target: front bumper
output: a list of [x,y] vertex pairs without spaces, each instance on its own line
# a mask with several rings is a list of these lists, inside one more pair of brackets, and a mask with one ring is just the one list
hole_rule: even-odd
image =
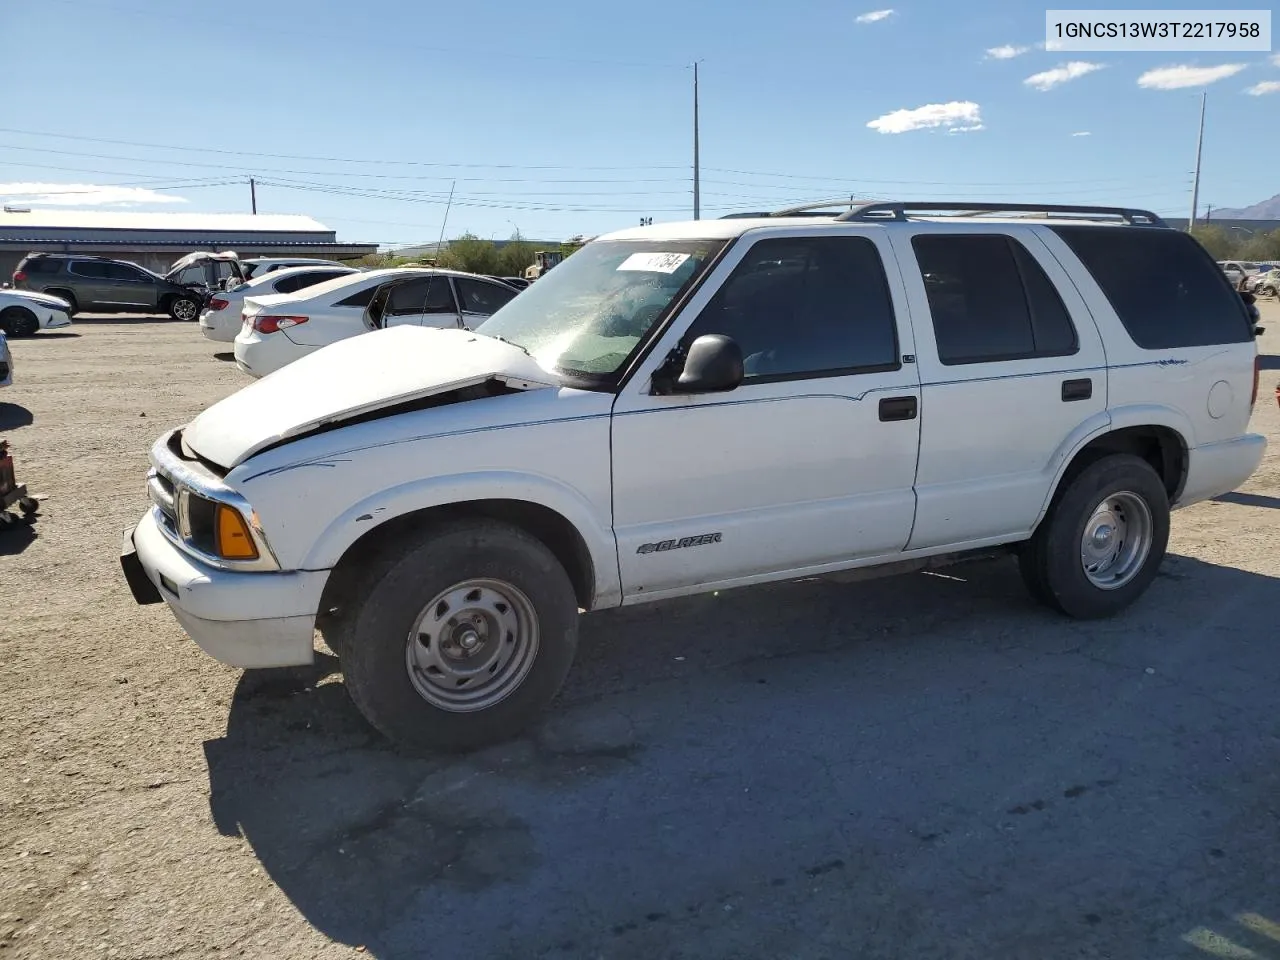
[[121,555],[122,570],[136,602],[143,604],[164,601],[193,641],[216,660],[239,668],[262,668],[311,664],[314,654],[314,623],[328,571],[262,572],[237,572],[222,570],[202,564],[179,549],[161,531],[153,509],[130,531],[126,533]]
[[45,324],[45,329],[57,329],[67,327],[71,325],[72,321],[69,315],[64,312],[51,310]]

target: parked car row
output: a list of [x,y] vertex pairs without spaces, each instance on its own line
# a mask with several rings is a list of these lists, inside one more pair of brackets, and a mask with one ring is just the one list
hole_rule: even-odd
[[78,312],[111,313],[128,312],[169,314],[174,320],[195,321],[214,292],[232,290],[264,274],[298,266],[345,267],[335,261],[300,258],[272,258],[240,259],[235,253],[198,251],[179,258],[163,276],[134,263],[105,257],[51,253],[33,253],[21,260],[13,274],[13,290],[49,295],[61,301],[68,318]]
[[435,268],[407,267],[365,271],[307,268],[280,271],[277,280],[267,277],[213,298],[200,323],[207,338],[217,341],[233,340],[236,365],[251,375],[259,378],[327,345],[374,330],[405,325],[466,330],[478,325],[519,294],[519,289],[493,278]]

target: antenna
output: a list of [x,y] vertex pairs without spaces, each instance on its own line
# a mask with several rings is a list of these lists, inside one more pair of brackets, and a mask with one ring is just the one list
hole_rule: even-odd
[[441,255],[444,236],[452,200],[456,186],[456,180],[451,182],[451,188],[445,212],[439,239],[437,245],[436,252],[436,258]]

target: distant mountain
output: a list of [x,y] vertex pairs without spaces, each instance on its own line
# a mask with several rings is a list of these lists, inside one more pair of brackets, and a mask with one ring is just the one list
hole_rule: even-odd
[[1213,208],[1211,214],[1212,219],[1267,220],[1275,220],[1280,219],[1280,194],[1269,199],[1245,208]]

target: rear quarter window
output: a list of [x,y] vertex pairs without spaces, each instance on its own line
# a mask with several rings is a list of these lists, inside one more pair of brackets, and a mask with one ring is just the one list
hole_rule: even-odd
[[26,261],[20,268],[24,272],[34,275],[49,275],[56,274],[60,271],[61,265],[61,261],[43,258]]
[[1069,247],[1091,273],[1134,342],[1143,349],[1153,350],[1217,345],[1253,341],[1253,329],[1243,302],[1209,254],[1190,235],[1169,229],[1121,227],[1056,226],[1051,228]]

